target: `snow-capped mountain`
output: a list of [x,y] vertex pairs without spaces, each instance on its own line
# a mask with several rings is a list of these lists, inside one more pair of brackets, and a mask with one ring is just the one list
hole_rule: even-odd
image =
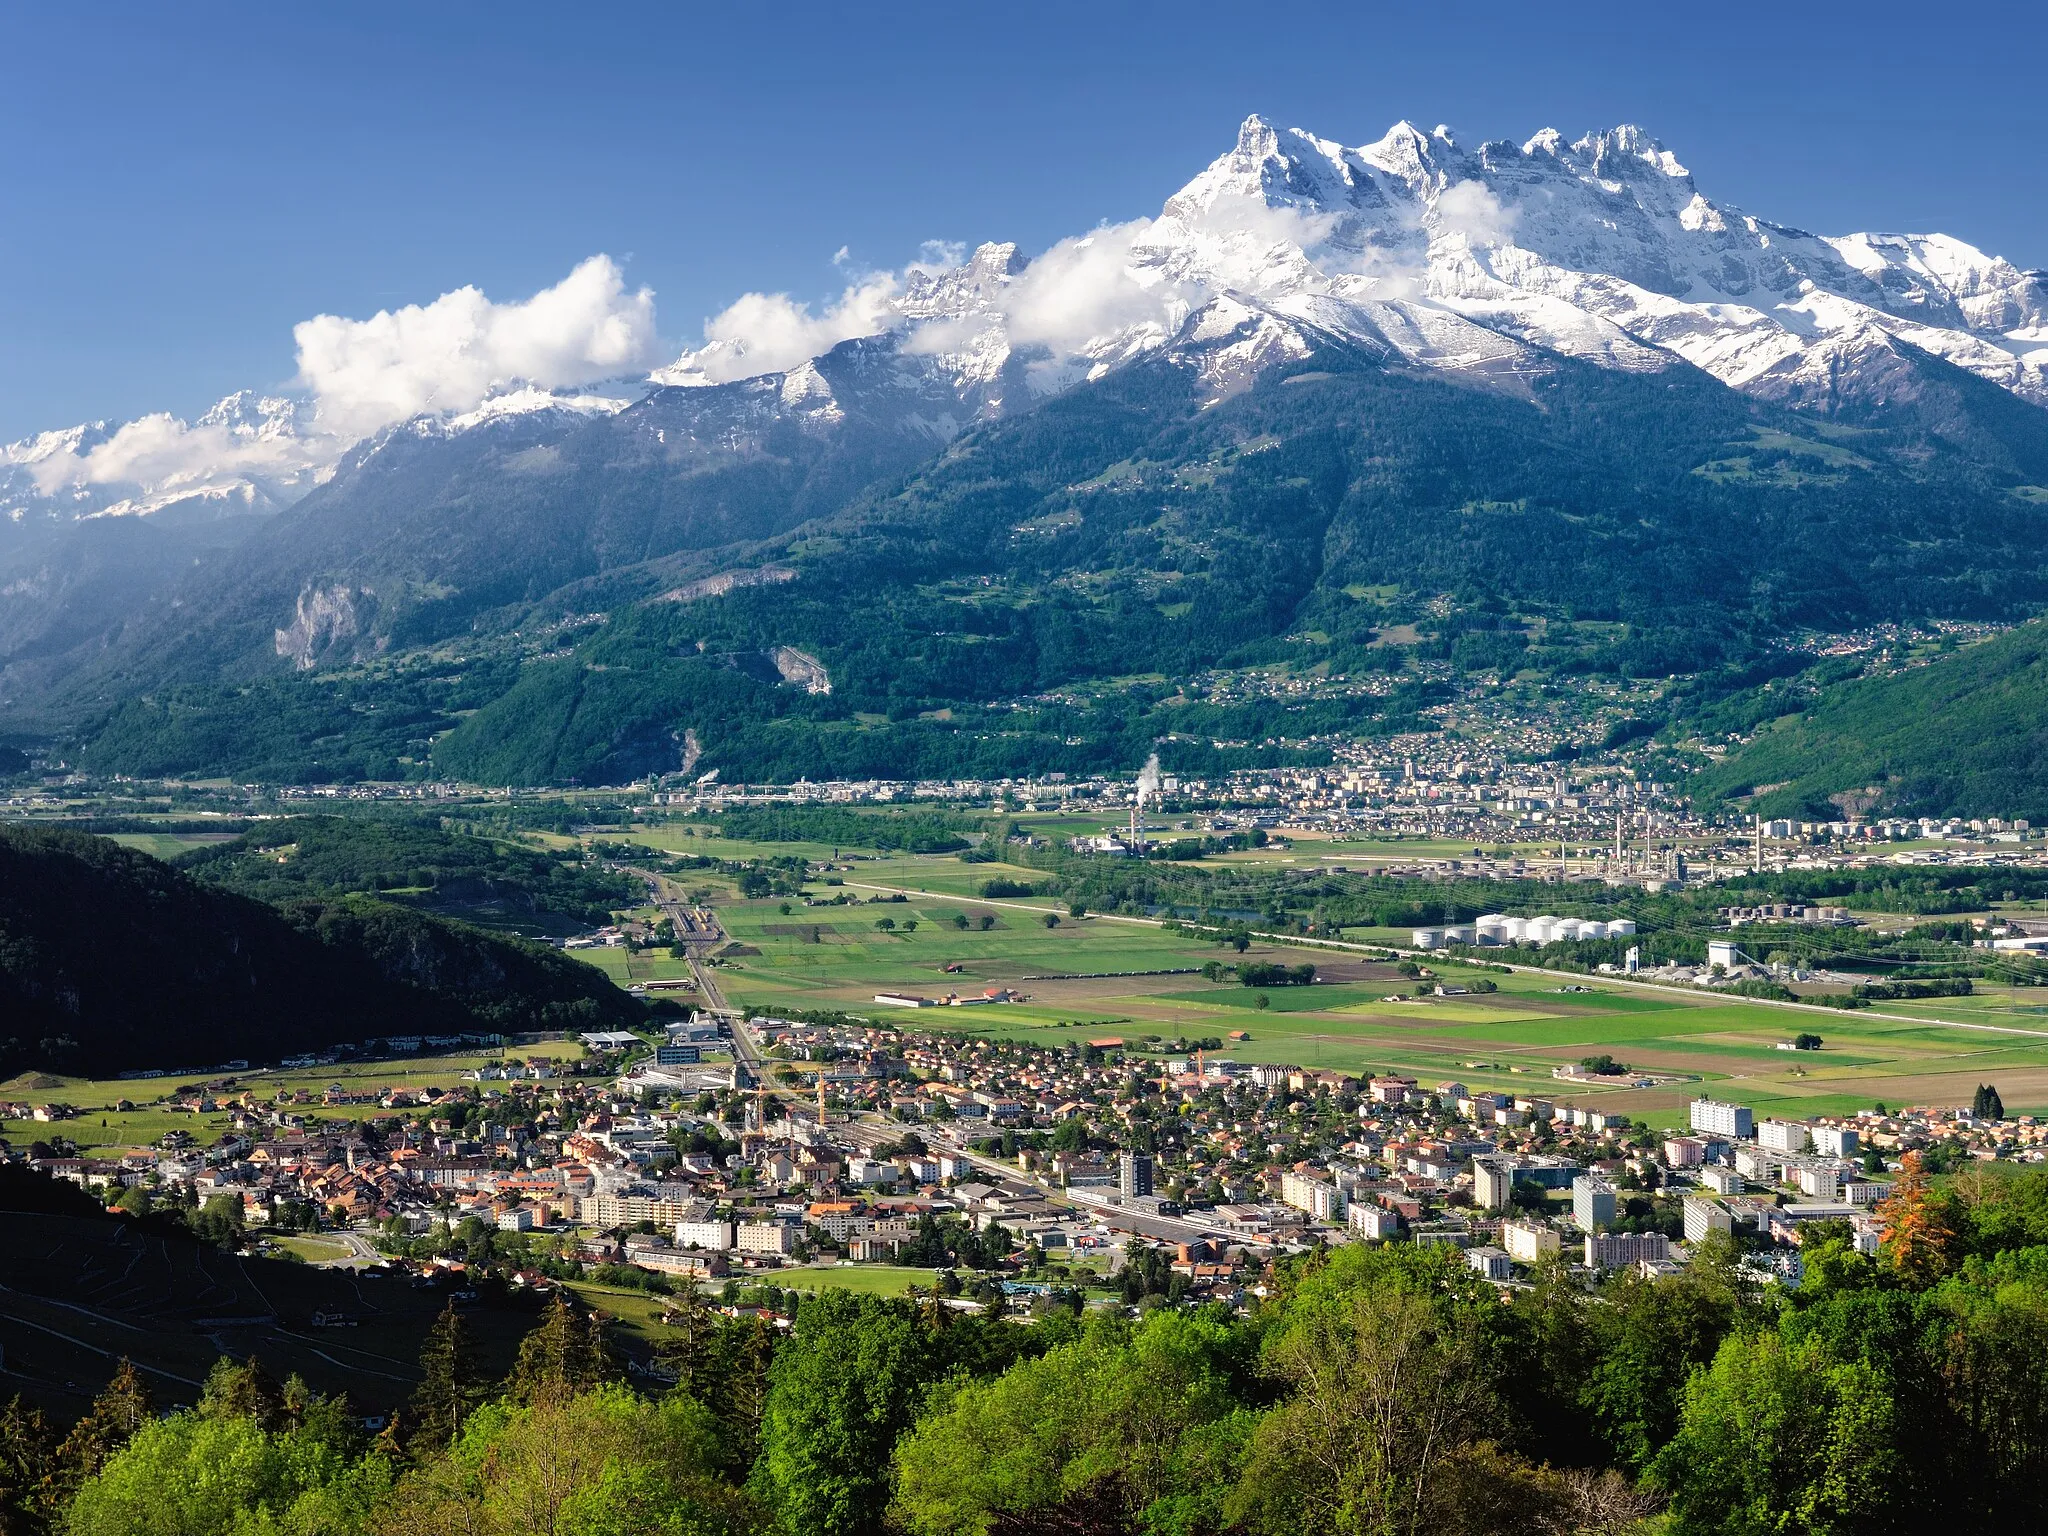
[[[1167,200],[1158,217],[1064,242],[1027,264],[1010,245],[984,245],[951,271],[913,270],[873,318],[966,394],[982,389],[977,414],[1002,408],[991,382],[1020,360],[1033,393],[1051,392],[1186,337],[1249,327],[1243,345],[1210,355],[1240,382],[1251,360],[1295,355],[1304,326],[1428,368],[1481,374],[1540,369],[1551,352],[1628,370],[1656,370],[1682,358],[1736,388],[1799,407],[1882,406],[1912,348],[1933,354],[2037,404],[2048,405],[2048,280],[1946,235],[1814,235],[1708,200],[1672,152],[1631,125],[1568,142],[1557,131],[1465,149],[1444,127],[1428,133],[1403,122],[1371,145],[1348,146],[1247,118],[1235,146]],[[738,376],[746,344],[722,340],[657,375],[666,384],[705,384]],[[1229,308],[1189,320],[1222,299]]]
[[[445,437],[552,412],[567,428],[669,389],[749,388],[708,414],[830,435],[852,416],[935,441],[1143,357],[1164,353],[1197,371],[1221,397],[1335,339],[1392,362],[1488,380],[1544,372],[1559,354],[1622,370],[1655,371],[1685,360],[1732,387],[1805,410],[1881,412],[1916,388],[1917,353],[1931,354],[2038,405],[2048,406],[2048,280],[1944,234],[1816,236],[1707,199],[1671,151],[1631,125],[1569,141],[1548,128],[1526,141],[1461,146],[1449,132],[1399,123],[1378,141],[1354,148],[1250,117],[1232,147],[1166,201],[1157,216],[1063,240],[1030,261],[1006,242],[861,281],[806,360],[741,326],[648,376],[558,392],[509,381],[480,404],[385,428],[362,445],[325,426],[312,399],[238,392],[190,423],[163,414],[48,432],[0,448],[0,525],[142,514],[170,522],[276,511],[328,478],[351,450],[372,452],[394,433]],[[866,343],[825,368],[834,346]]]
[[[24,527],[115,517],[148,517],[155,521],[195,522],[272,513],[290,505],[330,477],[358,440],[325,427],[315,401],[303,395],[240,391],[223,398],[191,422],[160,413],[120,423],[93,422],[0,446],[0,524]],[[504,420],[553,414],[566,423],[622,410],[647,390],[643,380],[627,380],[622,387],[551,391],[514,382],[469,410],[418,417],[394,429],[418,435],[456,435]]]

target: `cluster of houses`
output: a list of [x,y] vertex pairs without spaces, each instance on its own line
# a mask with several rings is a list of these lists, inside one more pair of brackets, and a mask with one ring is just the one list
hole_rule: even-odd
[[[228,1079],[179,1090],[175,1105],[211,1119],[210,1140],[181,1130],[120,1159],[43,1158],[47,1170],[115,1196],[127,1184],[238,1198],[250,1226],[278,1220],[288,1205],[414,1237],[473,1221],[504,1233],[549,1234],[558,1254],[677,1275],[764,1273],[821,1256],[860,1262],[929,1254],[934,1219],[1004,1236],[997,1259],[1021,1268],[1096,1256],[1091,1268],[1115,1270],[1135,1245],[1162,1250],[1181,1294],[1236,1299],[1272,1255],[1327,1241],[1395,1239],[1458,1248],[1488,1278],[1510,1284],[1545,1260],[1666,1274],[1717,1233],[1733,1238],[1767,1268],[1795,1252],[1813,1222],[1844,1223],[1860,1247],[1876,1248],[1887,1166],[1909,1149],[1943,1141],[1970,1157],[2048,1159],[2048,1126],[1936,1109],[1760,1121],[1744,1106],[1699,1098],[1683,1133],[1657,1134],[1601,1108],[1444,1082],[1179,1054],[1152,1040],[1042,1046],[840,1023],[755,1019],[747,1028],[758,1047],[813,1070],[824,1102],[788,1104],[738,1090],[730,1063],[700,1086],[663,1090],[641,1069],[595,1076],[540,1059],[477,1068],[457,1086],[297,1089],[268,1097]],[[63,1106],[10,1105],[10,1118],[61,1119]]]

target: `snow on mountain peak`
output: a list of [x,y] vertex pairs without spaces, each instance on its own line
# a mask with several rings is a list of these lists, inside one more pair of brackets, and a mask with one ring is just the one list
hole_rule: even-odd
[[[1690,362],[1732,386],[1815,410],[1893,399],[1924,351],[2048,407],[2048,279],[1945,234],[1812,235],[1711,200],[1676,156],[1644,128],[1628,123],[1569,139],[1555,128],[1466,148],[1448,127],[1397,122],[1375,141],[1349,146],[1250,114],[1227,149],[1163,202],[1159,214],[1065,238],[1028,261],[1012,243],[932,248],[900,272],[853,271],[841,296],[817,308],[781,294],[748,293],[707,325],[705,343],[645,379],[655,387],[760,381],[784,411],[813,424],[841,419],[837,382],[853,376],[816,365],[841,346],[861,376],[896,389],[909,420],[939,432],[1162,351],[1199,369],[1221,395],[1332,340],[1423,367],[1487,377],[1542,371],[1561,354],[1633,371]],[[0,448],[0,516],[140,513],[201,495],[258,509],[286,504],[330,473],[352,441],[303,397],[239,391],[188,423],[165,414],[49,432]],[[452,435],[520,414],[614,412],[634,393],[609,385],[567,395],[514,382],[492,386],[477,405],[416,418],[417,431]],[[582,309],[628,339],[652,333],[651,295],[626,293],[614,266],[595,262],[578,269]],[[558,291],[523,306],[490,306],[468,289],[463,302],[511,325]],[[425,324],[427,310],[352,327],[374,342],[377,324]],[[578,342],[577,371],[604,349]]]

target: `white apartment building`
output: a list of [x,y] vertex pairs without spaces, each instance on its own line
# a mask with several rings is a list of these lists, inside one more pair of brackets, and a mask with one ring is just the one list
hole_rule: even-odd
[[1348,1226],[1356,1237],[1368,1240],[1380,1240],[1392,1238],[1399,1231],[1399,1219],[1396,1213],[1374,1204],[1358,1203],[1350,1206],[1348,1214]]
[[1809,1127],[1804,1122],[1771,1120],[1765,1120],[1757,1126],[1757,1142],[1763,1147],[1776,1152],[1795,1154],[1806,1152],[1811,1142]]
[[1691,1102],[1688,1121],[1692,1130],[1732,1139],[1749,1139],[1753,1134],[1753,1113],[1747,1106],[1732,1104],[1701,1098]]
[[1683,1202],[1685,1240],[1689,1243],[1696,1243],[1715,1233],[1732,1233],[1733,1225],[1732,1213],[1719,1200],[1699,1195],[1688,1195]]
[[678,1247],[722,1251],[730,1249],[734,1246],[734,1223],[729,1220],[709,1219],[679,1221],[676,1228],[676,1242]]
[[1482,1210],[1495,1211],[1505,1209],[1510,1201],[1513,1182],[1513,1171],[1507,1164],[1476,1158],[1473,1165],[1473,1197],[1475,1206]]
[[1316,1220],[1331,1221],[1341,1219],[1345,1210],[1345,1197],[1335,1184],[1326,1179],[1290,1171],[1282,1175],[1281,1198],[1284,1203],[1303,1211]]
[[1607,1269],[1631,1266],[1645,1260],[1667,1260],[1669,1256],[1669,1240],[1663,1234],[1589,1233],[1584,1240],[1584,1262],[1590,1268]]
[[1527,1265],[1536,1265],[1546,1257],[1561,1253],[1561,1235],[1554,1229],[1536,1222],[1509,1222],[1502,1226],[1502,1245],[1511,1259]]
[[1723,1165],[1714,1164],[1703,1167],[1699,1175],[1701,1184],[1719,1195],[1741,1195],[1746,1187],[1746,1181],[1737,1170]]
[[1859,1132],[1855,1128],[1821,1125],[1812,1128],[1813,1143],[1816,1151],[1825,1156],[1839,1158],[1853,1158],[1859,1154],[1860,1142]]
[[1466,1250],[1466,1258],[1472,1268],[1490,1281],[1504,1282],[1511,1278],[1510,1255],[1502,1249],[1494,1246],[1479,1246]]
[[787,1255],[794,1252],[800,1240],[800,1230],[793,1224],[782,1222],[746,1222],[738,1224],[736,1231],[736,1247],[742,1252]]

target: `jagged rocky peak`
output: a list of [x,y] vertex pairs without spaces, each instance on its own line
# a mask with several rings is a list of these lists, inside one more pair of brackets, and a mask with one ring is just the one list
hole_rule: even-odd
[[906,319],[966,317],[987,311],[998,303],[1003,292],[1029,265],[1014,242],[987,242],[977,247],[965,261],[955,266],[913,266],[906,275],[902,293],[894,307]]

